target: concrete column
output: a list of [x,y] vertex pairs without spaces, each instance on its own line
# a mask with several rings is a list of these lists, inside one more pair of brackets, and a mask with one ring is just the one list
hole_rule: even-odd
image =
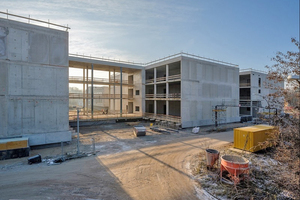
[[154,68],[154,83],[156,83],[156,79],[157,75],[156,72],[157,74],[156,68]]
[[93,119],[94,108],[94,104],[93,99],[94,101],[94,97],[93,94],[94,96],[93,85],[93,81],[94,69],[93,62],[91,65],[91,115]]
[[120,67],[120,117],[122,117],[122,67]]
[[169,71],[169,65],[166,65],[166,81],[168,81]]
[[169,115],[169,101],[167,99],[166,104],[166,115]]
[[166,98],[169,98],[169,83],[167,81],[166,86]]
[[158,114],[157,113],[157,102],[158,101],[154,100],[154,115]]

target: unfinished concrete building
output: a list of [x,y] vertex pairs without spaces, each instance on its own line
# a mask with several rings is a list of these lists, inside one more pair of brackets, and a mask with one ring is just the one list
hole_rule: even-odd
[[69,130],[68,111],[69,107],[68,90],[68,32],[59,30],[6,19],[0,18],[0,138],[23,137],[29,138],[29,145],[39,145],[71,140],[71,134]]
[[[157,61],[146,66],[145,109],[145,117],[150,118],[178,123],[183,127],[189,127],[215,124],[215,120],[224,123],[240,121],[238,105],[239,94],[238,90],[239,86],[239,68],[235,65],[214,60],[207,59],[183,53],[176,55]],[[221,109],[215,110],[216,106],[223,106]]]
[[[240,115],[245,121],[250,120],[257,117],[260,110],[266,109],[269,105],[267,95],[275,92],[275,90],[272,90],[267,87],[268,84],[275,84],[267,79],[267,72],[251,69],[244,69],[240,70],[239,77],[240,81],[239,85],[240,89]],[[283,88],[284,86],[284,82],[276,83],[277,86]]]
[[[92,121],[114,119],[147,118],[176,124],[182,127],[190,127],[214,124],[216,120],[223,123],[239,121],[239,112],[236,106],[239,98],[238,79],[238,67],[232,64],[204,58],[188,54],[182,53],[145,64],[138,64],[120,61],[74,55],[69,55],[68,42],[68,32],[56,29],[0,18],[0,138],[23,137],[28,137],[30,146],[60,142],[71,140],[71,134],[69,130],[69,121],[77,120],[76,108],[80,109],[79,119],[83,121]],[[58,26],[67,30],[68,27]]]
[[144,67],[132,63],[108,60],[106,61],[102,59],[87,57],[76,55],[71,55],[69,58],[69,97],[70,101],[69,110],[69,120],[72,121],[77,120],[77,115],[76,108],[80,108],[80,120],[88,121],[112,119],[117,119],[142,118],[143,96]]

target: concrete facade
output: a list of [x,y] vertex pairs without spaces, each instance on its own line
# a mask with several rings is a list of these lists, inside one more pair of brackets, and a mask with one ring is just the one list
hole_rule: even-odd
[[239,68],[235,66],[209,61],[181,55],[146,67],[146,113],[151,112],[155,115],[160,114],[167,115],[173,115],[178,116],[182,127],[190,127],[208,125],[214,124],[214,109],[216,105],[223,105],[226,107],[224,123],[240,121],[238,104],[239,96]]
[[68,94],[68,32],[43,27],[0,18],[0,119],[0,138],[19,137],[29,137],[29,145],[39,145],[71,140],[71,134],[68,123],[68,107],[69,103]]

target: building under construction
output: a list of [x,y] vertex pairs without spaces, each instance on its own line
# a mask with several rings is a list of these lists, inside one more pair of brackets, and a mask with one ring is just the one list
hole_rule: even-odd
[[[185,53],[181,53],[145,64],[74,55],[69,55],[68,38],[68,27],[52,24],[48,22],[43,22],[52,28],[32,24],[35,19],[30,19],[30,23],[0,18],[0,131],[0,138],[19,137],[28,137],[30,146],[71,140],[71,134],[69,130],[69,121],[74,121],[78,119],[76,110],[80,109],[79,120],[96,122],[101,120],[136,119],[148,119],[183,127],[189,127],[215,124],[216,120],[220,123],[236,122],[240,120],[238,107],[225,105],[232,105],[239,100],[239,69],[237,65],[201,57]],[[222,109],[222,117],[215,119],[216,105],[224,105]]]

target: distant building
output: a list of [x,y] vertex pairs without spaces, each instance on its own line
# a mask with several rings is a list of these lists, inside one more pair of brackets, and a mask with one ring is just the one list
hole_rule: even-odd
[[[251,69],[245,69],[240,71],[239,76],[240,77],[239,84],[240,90],[239,88],[240,100],[240,116],[247,120],[252,120],[252,118],[258,117],[258,112],[265,110],[269,105],[268,99],[265,97],[269,94],[276,92],[267,87],[268,84],[275,84],[267,79],[267,73],[262,71]],[[275,83],[280,87],[284,88],[284,83],[282,82],[280,83]],[[273,113],[274,108],[272,108]]]

